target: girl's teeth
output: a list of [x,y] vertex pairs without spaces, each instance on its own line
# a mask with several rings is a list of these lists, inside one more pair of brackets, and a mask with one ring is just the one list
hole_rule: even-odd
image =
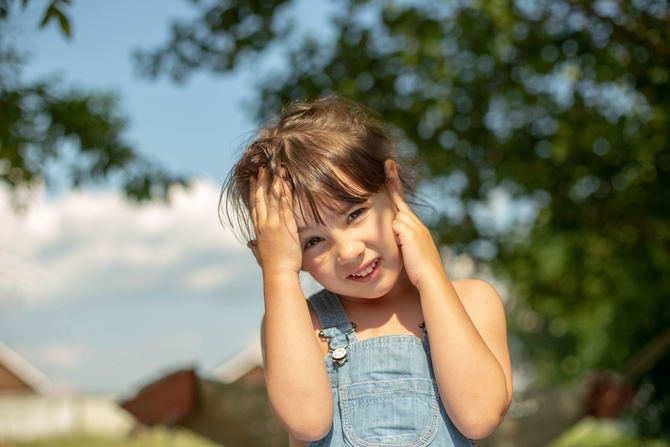
[[371,273],[375,266],[376,266],[377,260],[375,260],[369,267],[362,271],[358,273],[353,274],[350,276],[362,277],[366,276],[370,273]]

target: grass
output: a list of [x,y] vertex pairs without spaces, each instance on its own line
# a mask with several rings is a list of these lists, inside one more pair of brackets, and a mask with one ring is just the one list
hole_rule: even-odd
[[[122,436],[108,436],[84,434],[74,434],[27,442],[19,442],[9,443],[0,441],[0,447],[219,447],[221,446],[184,429],[178,429],[170,430],[162,428],[152,428],[143,430],[134,435]],[[645,440],[627,436],[616,422],[598,420],[586,418],[580,422],[546,447],[670,447],[670,443],[657,440]]]
[[670,443],[659,440],[652,440],[636,438],[627,436],[621,426],[615,421],[598,420],[591,418],[585,418],[566,432],[561,435],[558,439],[548,445],[548,447],[581,447],[585,446],[592,447],[670,447]]
[[0,447],[219,447],[221,446],[186,430],[180,429],[171,430],[160,428],[144,429],[133,435],[108,436],[87,434],[71,434],[27,442],[0,442]]

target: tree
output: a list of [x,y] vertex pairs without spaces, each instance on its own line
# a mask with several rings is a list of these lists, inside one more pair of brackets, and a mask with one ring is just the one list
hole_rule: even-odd
[[[336,36],[331,42],[300,36],[278,19],[291,2],[263,1],[192,2],[201,12],[193,21],[175,23],[170,40],[161,48],[138,53],[137,62],[148,76],[168,75],[181,82],[196,70],[230,73],[243,61],[256,60],[280,44],[286,44],[288,71],[270,74],[259,86],[259,101],[253,111],[259,119],[273,113],[290,100],[335,91],[366,104],[406,134],[408,153],[443,194],[455,200],[434,225],[439,241],[491,265],[508,280],[515,298],[508,323],[538,368],[538,381],[568,382],[595,368],[619,372],[642,345],[656,337],[669,324],[670,268],[670,154],[668,142],[670,123],[670,10],[665,0],[621,1],[556,0],[479,2],[378,1],[348,0],[331,20]],[[640,404],[631,411],[639,433],[670,438],[670,355],[666,354],[634,378]],[[532,218],[510,218],[505,226],[493,221],[490,210],[501,197],[510,197],[513,214],[524,203]]]
[[[168,172],[141,156],[124,138],[127,122],[120,112],[117,99],[112,94],[65,89],[57,81],[49,80],[32,83],[23,82],[20,75],[24,57],[9,41],[5,26],[18,1],[0,0],[0,104],[0,183],[8,185],[13,192],[17,205],[23,205],[26,199],[20,194],[36,185],[50,182],[47,173],[49,166],[56,163],[66,168],[71,186],[112,178],[120,184],[128,197],[139,201],[158,198],[166,200],[169,187],[174,184],[187,185],[186,179]],[[66,38],[70,37],[71,31],[66,9],[71,0],[52,0],[45,9],[40,28],[55,20]],[[30,0],[21,0],[21,4],[24,8]]]

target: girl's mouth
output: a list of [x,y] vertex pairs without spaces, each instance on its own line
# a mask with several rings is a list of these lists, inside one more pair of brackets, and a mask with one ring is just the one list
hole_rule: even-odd
[[348,278],[358,282],[366,282],[375,278],[377,275],[379,268],[380,258],[376,258],[366,267],[355,273],[349,274]]

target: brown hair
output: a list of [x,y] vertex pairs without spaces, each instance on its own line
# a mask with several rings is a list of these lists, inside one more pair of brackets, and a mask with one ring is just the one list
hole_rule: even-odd
[[[238,232],[238,236],[245,240],[253,239],[253,226],[249,214],[249,177],[256,176],[261,165],[267,167],[271,179],[279,175],[287,180],[296,203],[305,218],[306,213],[303,204],[307,205],[308,216],[319,224],[323,223],[320,208],[335,211],[344,203],[361,203],[386,185],[384,162],[387,158],[398,161],[394,141],[387,126],[372,117],[372,113],[359,103],[332,94],[312,102],[297,102],[290,105],[276,118],[270,121],[256,133],[256,139],[247,147],[239,161],[233,166],[224,183],[219,202],[219,216],[222,222],[227,221]],[[407,174],[399,163],[395,163],[406,193],[412,194],[412,190],[407,181]]]

